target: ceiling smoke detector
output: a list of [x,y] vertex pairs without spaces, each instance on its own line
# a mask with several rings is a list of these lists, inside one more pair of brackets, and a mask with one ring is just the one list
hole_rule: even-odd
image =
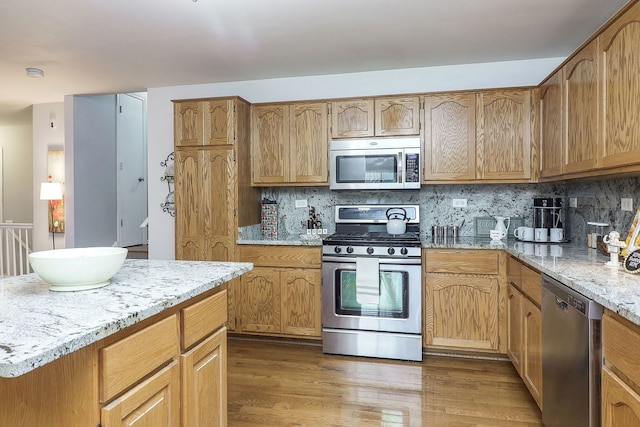
[[32,68],[28,67],[27,69],[26,67],[26,72],[27,76],[32,77],[39,78],[44,77],[44,72],[42,69],[36,68]]

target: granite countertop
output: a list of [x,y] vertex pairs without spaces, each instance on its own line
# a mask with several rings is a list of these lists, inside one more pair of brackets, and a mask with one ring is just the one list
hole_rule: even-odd
[[423,239],[423,248],[484,249],[501,249],[516,257],[526,264],[555,279],[636,324],[640,326],[640,274],[632,274],[625,271],[622,266],[613,268],[604,265],[610,258],[595,249],[571,243],[531,243],[519,242],[509,239],[499,243],[492,243],[488,238],[478,239],[467,237],[462,237],[455,243],[444,244],[434,243],[430,239]]
[[99,340],[214,288],[252,269],[252,263],[140,260],[127,260],[108,286],[96,289],[72,292],[54,292],[35,274],[0,279],[0,377],[16,377]]

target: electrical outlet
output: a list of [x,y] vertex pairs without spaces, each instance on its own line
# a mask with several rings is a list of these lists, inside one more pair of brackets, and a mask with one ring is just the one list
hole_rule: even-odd
[[633,211],[633,199],[631,198],[622,198],[621,201],[621,210],[624,211]]
[[295,200],[295,207],[298,208],[304,208],[308,207],[308,203],[306,199],[301,199],[303,200]]
[[569,199],[569,207],[577,208],[577,198],[573,197]]
[[462,208],[467,207],[467,199],[452,199],[452,206],[455,207]]

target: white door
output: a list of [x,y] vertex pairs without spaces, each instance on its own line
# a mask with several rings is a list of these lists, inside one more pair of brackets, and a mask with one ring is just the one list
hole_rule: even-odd
[[117,156],[118,182],[117,186],[118,202],[118,244],[122,247],[137,245],[147,243],[147,228],[139,226],[146,220],[148,213],[147,200],[146,139],[146,103],[144,95],[128,94],[118,94],[117,142]]

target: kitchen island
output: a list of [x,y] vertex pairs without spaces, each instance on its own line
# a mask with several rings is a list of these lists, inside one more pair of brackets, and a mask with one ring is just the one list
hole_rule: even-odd
[[[72,292],[54,292],[34,274],[3,279],[0,283],[0,379],[0,424],[4,427],[43,425],[60,426],[86,425],[106,427],[114,422],[114,410],[120,414],[146,391],[157,387],[161,396],[162,405],[152,405],[139,410],[153,416],[170,417],[169,425],[180,425],[180,405],[185,405],[190,385],[183,382],[194,374],[187,369],[194,356],[211,349],[224,350],[216,360],[218,374],[223,375],[226,368],[226,282],[252,269],[252,263],[233,263],[143,260],[127,260],[108,286],[92,290]],[[144,408],[144,397],[138,406]]]

